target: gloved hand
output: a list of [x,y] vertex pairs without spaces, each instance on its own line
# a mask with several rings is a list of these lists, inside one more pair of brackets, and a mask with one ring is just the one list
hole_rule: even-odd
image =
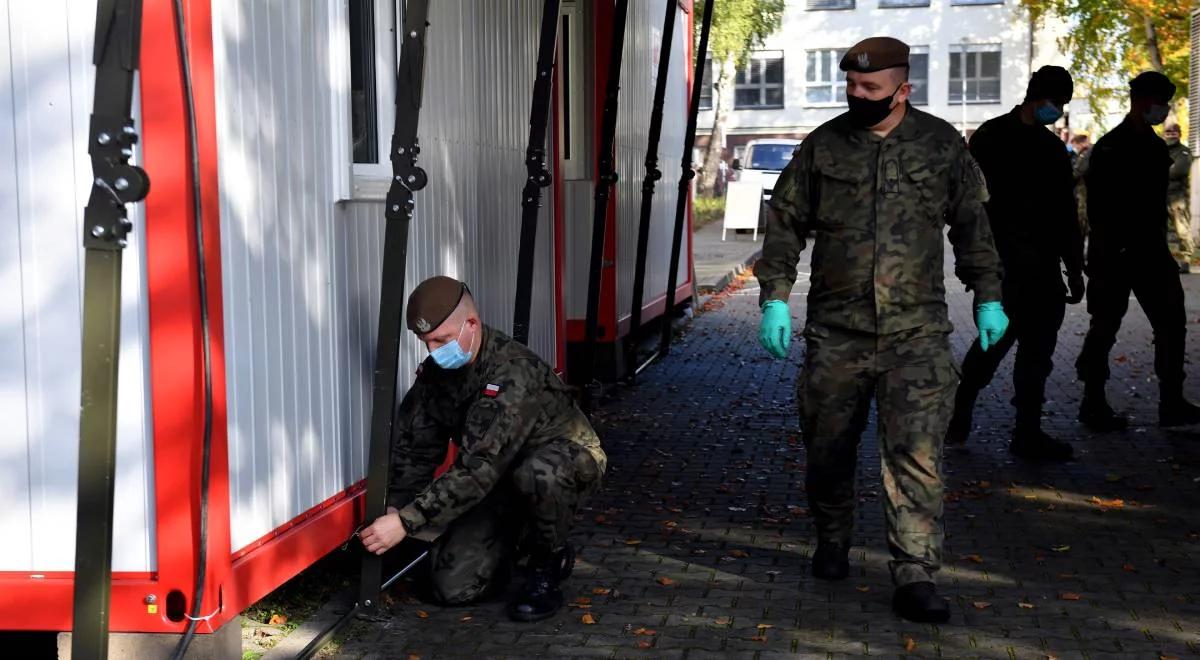
[[1004,312],[1001,303],[997,301],[980,303],[976,308],[975,319],[982,348],[985,352],[989,347],[993,346],[1001,340],[1009,324],[1008,318]]
[[767,352],[776,358],[782,358],[786,357],[790,344],[792,332],[790,314],[786,302],[779,300],[770,300],[762,306],[763,315],[760,326],[759,337],[760,342]]
[[1083,300],[1086,289],[1084,279],[1082,273],[1078,272],[1067,273],[1067,282],[1069,290],[1069,294],[1066,300],[1067,304],[1078,304]]

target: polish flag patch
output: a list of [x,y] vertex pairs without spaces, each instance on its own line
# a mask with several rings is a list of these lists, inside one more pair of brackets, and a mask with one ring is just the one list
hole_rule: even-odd
[[490,398],[496,398],[500,392],[500,386],[496,384],[487,384],[483,390],[483,395]]

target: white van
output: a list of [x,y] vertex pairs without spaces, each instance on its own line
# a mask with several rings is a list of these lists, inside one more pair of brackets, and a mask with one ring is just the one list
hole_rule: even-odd
[[[763,203],[770,199],[773,188],[782,170],[790,161],[793,155],[798,150],[801,140],[783,138],[754,140],[748,142],[745,146],[742,158],[734,158],[731,168],[737,172],[737,180],[745,182],[758,182],[763,186]],[[760,212],[760,227],[765,226],[765,213]]]

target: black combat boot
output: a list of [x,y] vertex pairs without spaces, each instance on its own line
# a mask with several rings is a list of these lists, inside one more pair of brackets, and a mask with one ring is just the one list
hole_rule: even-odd
[[1188,401],[1179,393],[1160,396],[1159,413],[1159,425],[1163,427],[1190,425],[1200,423],[1200,407]]
[[508,614],[512,620],[520,622],[535,622],[551,617],[559,611],[565,601],[559,584],[570,574],[574,561],[573,549],[568,545],[561,551],[552,553],[536,552],[530,557],[526,584],[508,605]]
[[849,569],[848,555],[849,546],[830,541],[819,541],[818,546],[812,557],[812,574],[815,578],[833,581],[845,579],[848,575]]
[[1081,405],[1078,419],[1086,427],[1097,432],[1107,432],[1123,430],[1128,427],[1128,418],[1115,412],[1107,402],[1103,382],[1096,386],[1085,384],[1085,394]]
[[973,410],[977,399],[978,391],[960,384],[956,391],[954,411],[945,438],[945,445],[961,445],[967,441],[973,426]]
[[944,623],[950,619],[950,611],[948,602],[937,594],[936,588],[933,582],[917,582],[901,586],[895,590],[893,600],[893,608],[897,615],[911,621],[921,623]]
[[1020,458],[1033,461],[1063,462],[1073,459],[1073,449],[1070,444],[1052,437],[1041,429],[1041,406],[1025,404],[1017,408],[1016,423],[1009,448],[1011,453]]

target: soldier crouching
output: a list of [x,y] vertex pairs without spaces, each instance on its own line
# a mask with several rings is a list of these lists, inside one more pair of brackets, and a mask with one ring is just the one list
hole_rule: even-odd
[[[567,387],[544,361],[524,346],[483,323],[466,284],[440,275],[421,283],[408,298],[407,325],[431,351],[396,413],[388,512],[361,532],[365,549],[381,555],[409,536],[428,529],[445,527],[431,549],[431,597],[440,604],[455,605],[476,601],[502,590],[519,549],[529,556],[528,581],[507,607],[511,619],[532,622],[552,616],[564,604],[560,583],[569,573],[575,559],[568,538],[579,505],[600,483],[607,461],[598,438]],[[434,472],[444,458],[450,438],[460,450],[450,469],[434,480]]]

